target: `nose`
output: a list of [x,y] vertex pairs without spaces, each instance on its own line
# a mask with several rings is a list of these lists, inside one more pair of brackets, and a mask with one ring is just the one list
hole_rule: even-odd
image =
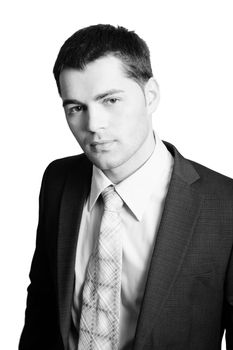
[[105,129],[106,128],[108,123],[106,113],[102,110],[96,106],[92,107],[89,107],[86,117],[87,117],[86,122],[87,130],[91,132],[96,132],[101,129]]

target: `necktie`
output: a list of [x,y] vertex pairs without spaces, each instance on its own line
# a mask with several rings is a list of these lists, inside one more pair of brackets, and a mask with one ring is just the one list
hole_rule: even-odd
[[102,192],[102,196],[104,203],[104,210],[101,222],[99,236],[97,243],[91,256],[88,264],[86,276],[84,284],[82,300],[82,309],[80,321],[78,350],[92,350],[96,349],[111,350],[117,350],[119,342],[120,295],[121,287],[122,246],[121,237],[121,225],[120,210],[124,203],[111,185]]

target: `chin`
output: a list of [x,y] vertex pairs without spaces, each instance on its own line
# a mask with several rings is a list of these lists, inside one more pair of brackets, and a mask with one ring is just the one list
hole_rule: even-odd
[[103,160],[92,158],[94,157],[89,157],[89,158],[94,165],[103,171],[112,170],[115,168],[116,168],[121,165],[121,162],[117,162],[115,159],[113,162],[114,157],[111,157],[111,161],[110,159],[106,160],[103,159]]

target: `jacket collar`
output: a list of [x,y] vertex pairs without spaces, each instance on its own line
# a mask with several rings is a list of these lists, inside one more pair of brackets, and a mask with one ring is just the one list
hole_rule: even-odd
[[199,179],[200,177],[199,175],[189,160],[185,159],[178,151],[175,146],[174,147],[171,143],[164,141],[163,142],[167,148],[174,158],[174,163],[173,176],[177,176],[178,177],[184,182],[190,185]]

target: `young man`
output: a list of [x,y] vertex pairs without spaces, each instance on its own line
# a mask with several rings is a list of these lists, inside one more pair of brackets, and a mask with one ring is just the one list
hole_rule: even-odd
[[65,42],[60,51],[54,67],[54,73],[69,127],[83,150],[84,154],[55,161],[45,170],[40,195],[40,212],[36,248],[30,273],[31,283],[29,287],[25,323],[19,346],[20,350],[32,349],[67,350],[81,349],[190,350],[220,350],[223,333],[226,329],[227,350],[233,349],[233,181],[201,165],[183,158],[172,144],[161,141],[152,128],[152,114],[156,109],[159,99],[159,89],[152,73],[148,48],[145,42],[134,33],[120,27],[116,28],[109,25],[95,25],[78,31]]

